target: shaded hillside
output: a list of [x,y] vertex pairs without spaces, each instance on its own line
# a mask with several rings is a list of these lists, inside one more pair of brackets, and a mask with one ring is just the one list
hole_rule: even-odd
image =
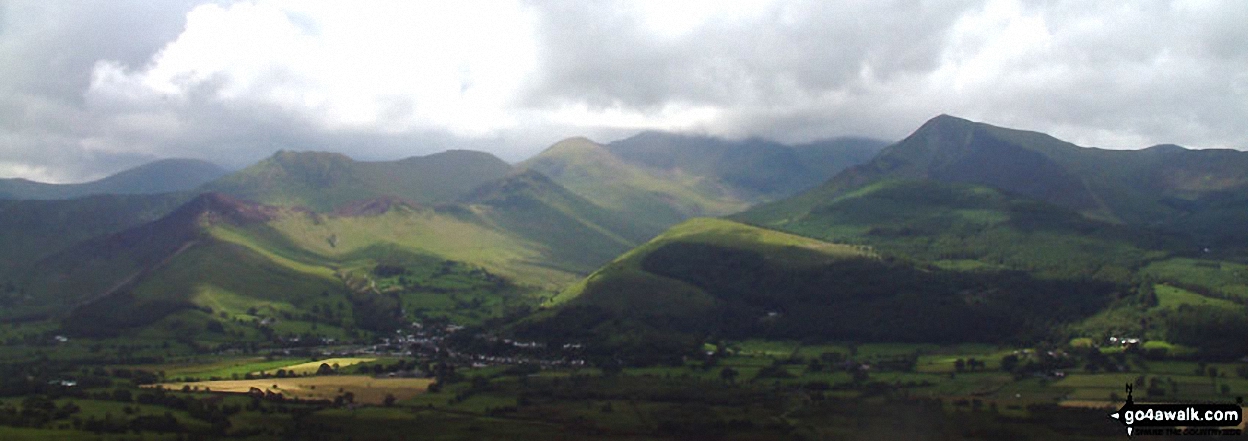
[[218,224],[235,224],[262,223],[278,215],[276,208],[236,200],[222,194],[208,193],[199,196],[159,219],[115,233],[87,240],[36,262],[23,285],[32,295],[26,306],[57,310],[91,303],[114,294],[125,291],[161,267],[168,260],[207,239],[206,229]]
[[220,192],[241,198],[280,206],[304,206],[317,211],[330,211],[345,203],[384,196],[393,196],[423,203],[453,200],[479,185],[500,178],[510,171],[510,165],[487,153],[468,151],[449,151],[426,156],[386,162],[359,162],[338,153],[282,151],[245,169],[205,185],[203,190]]
[[165,159],[146,164],[91,182],[75,184],[54,184],[42,183],[21,179],[0,179],[0,199],[34,199],[39,200],[79,198],[83,196],[105,194],[154,194],[190,190],[227,174],[227,170],[215,164],[200,160],[190,159]]
[[118,232],[160,218],[191,198],[191,194],[160,194],[156,195],[101,195],[69,200],[50,200],[0,201],[0,280],[16,283],[19,276],[27,273],[35,262],[88,239]]
[[1119,295],[1121,287],[1112,283],[1042,280],[1017,271],[954,271],[879,257],[870,248],[829,243],[723,220],[694,219],[674,227],[662,235],[613,261],[563,294],[549,315],[518,327],[520,334],[559,340],[625,344],[625,340],[653,333],[734,339],[769,338],[813,341],[825,340],[959,342],[967,341],[1000,342],[1032,339],[1049,334],[1059,323],[1073,322],[1096,313]]

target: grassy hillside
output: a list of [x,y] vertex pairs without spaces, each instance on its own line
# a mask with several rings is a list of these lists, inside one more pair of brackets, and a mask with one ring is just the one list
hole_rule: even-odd
[[452,214],[400,203],[354,214],[327,214],[243,202],[215,192],[199,197],[159,220],[83,243],[38,262],[23,288],[33,295],[5,312],[62,317],[64,332],[84,336],[144,335],[214,341],[269,339],[314,335],[343,338],[360,331],[389,331],[415,320],[435,319],[470,324],[536,303],[541,288],[573,280],[574,274],[545,265],[544,248],[506,231],[492,230],[467,209],[451,210]]
[[347,264],[379,246],[391,246],[417,253],[440,256],[447,259],[475,264],[523,282],[545,286],[574,279],[573,274],[543,265],[542,246],[485,225],[471,210],[460,208],[435,209],[406,206],[397,206],[383,213],[370,216],[346,216],[297,213],[282,217],[267,224],[249,227],[232,236],[232,240],[256,250],[289,260]]
[[1009,194],[989,187],[928,181],[891,180],[874,183],[800,210],[781,204],[766,206],[734,217],[747,222],[826,240],[874,246],[888,254],[951,267],[973,267],[1004,268],[1027,271],[1044,277],[1069,279],[1090,278],[1128,283],[1135,271],[1148,262],[1165,257],[1175,250],[1185,249],[1185,242],[1175,237],[1138,228],[1091,220],[1062,207]]
[[626,162],[602,146],[583,138],[573,138],[557,143],[537,156],[519,164],[517,168],[538,171],[580,196],[630,219],[657,234],[667,227],[690,217],[733,213],[747,208],[750,203],[743,195],[734,194],[731,188],[712,179],[678,170],[665,170],[645,167]]
[[227,171],[222,167],[205,161],[190,159],[165,159],[143,165],[91,182],[75,184],[54,184],[42,183],[21,179],[0,179],[0,199],[42,200],[59,199],[71,199],[90,195],[111,194],[155,194],[190,190],[225,175]]
[[510,171],[510,165],[487,153],[467,151],[453,151],[389,162],[358,162],[342,154],[319,152],[295,152],[283,151],[250,167],[205,185],[202,190],[220,192],[236,197],[272,205],[305,207],[325,213],[350,202],[386,196],[392,196],[425,203],[451,200],[482,184],[500,178]]
[[[82,335],[136,327],[171,331],[189,321],[194,335],[214,320],[226,325],[210,325],[221,335],[256,336],[258,317],[243,305],[268,308],[268,314],[301,324],[292,328],[269,328],[277,332],[307,332],[311,322],[299,317],[322,317],[342,332],[356,326],[376,331],[423,317],[477,322],[536,302],[543,292],[553,293],[642,240],[645,233],[611,213],[567,191],[537,172],[519,173],[474,189],[461,203],[429,207],[392,197],[350,202],[329,213],[246,202],[218,193],[206,193],[159,220],[121,232],[93,239],[39,261],[21,288],[32,296],[6,311],[12,314],[54,314],[70,310],[69,329]],[[307,308],[342,308],[316,302],[316,293],[351,304],[344,314],[330,318],[318,316]],[[105,320],[127,309],[137,311],[130,319]],[[95,324],[103,327],[75,328],[73,324]]]
[[644,245],[630,251],[560,295],[547,316],[520,327],[518,332],[554,339],[622,344],[630,338],[642,339],[659,334],[713,339],[774,338],[822,341],[1001,342],[1042,338],[1065,324],[1095,314],[1120,295],[1123,286],[1106,282],[1047,280],[1016,271],[987,270],[965,271],[909,263],[879,256],[870,247],[835,244],[723,220],[695,219],[677,226]]

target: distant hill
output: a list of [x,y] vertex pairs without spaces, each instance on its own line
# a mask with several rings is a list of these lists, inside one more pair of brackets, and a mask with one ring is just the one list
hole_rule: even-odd
[[1159,228],[1196,236],[1211,244],[1247,237],[1243,228],[1227,228],[1232,225],[1248,225],[1248,210],[1235,210],[1248,202],[1248,152],[1229,150],[1191,150],[1169,144],[1140,150],[1109,150],[1081,147],[1041,133],[1001,128],[941,114],[929,121],[907,138],[884,149],[870,162],[847,169],[829,182],[798,197],[767,207],[760,207],[757,211],[801,212],[865,185],[887,179],[929,180],[984,185],[1069,208],[1095,219]]
[[743,210],[754,204],[790,195],[817,185],[846,167],[867,161],[884,144],[874,140],[846,138],[793,146],[760,140],[734,141],[657,132],[647,132],[605,146],[583,138],[572,138],[558,142],[538,155],[517,165],[517,168],[539,171],[575,193],[636,223],[651,235],[657,234],[670,226],[692,217],[725,215]]
[[517,165],[517,168],[538,171],[579,195],[621,215],[649,231],[651,235],[657,234],[670,226],[690,217],[733,213],[747,208],[751,202],[750,197],[714,179],[677,170],[664,170],[628,162],[617,156],[605,147],[584,138],[572,138],[557,143],[538,155]]
[[502,177],[512,170],[509,164],[494,156],[483,152],[455,150],[395,161],[375,162],[356,161],[342,154],[322,152],[297,152],[283,151],[242,170],[207,184],[200,190],[219,192],[272,205],[303,206],[317,211],[328,212],[345,203],[385,196],[393,196],[421,203],[442,202],[452,200],[485,183]]
[[793,146],[756,138],[734,141],[710,137],[650,131],[607,144],[607,149],[625,161],[661,170],[676,171],[715,179],[737,190],[765,200],[788,196],[818,185],[845,168],[866,162],[886,144],[880,141],[861,138],[840,138]]
[[37,200],[71,199],[89,195],[108,194],[149,194],[173,192],[189,190],[226,175],[228,171],[217,165],[205,161],[192,159],[165,159],[146,164],[91,182],[76,184],[54,184],[42,183],[21,179],[0,179],[0,199]]

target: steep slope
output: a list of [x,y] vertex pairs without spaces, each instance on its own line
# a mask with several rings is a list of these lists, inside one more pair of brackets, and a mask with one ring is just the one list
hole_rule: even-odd
[[56,309],[91,302],[126,289],[160,267],[162,263],[200,241],[206,239],[205,229],[216,223],[235,223],[264,222],[276,213],[276,208],[241,202],[220,194],[209,193],[197,197],[157,220],[114,233],[85,241],[36,262],[24,285],[32,293],[34,305]]
[[165,159],[146,164],[91,182],[76,184],[51,184],[35,182],[23,179],[0,179],[0,199],[38,200],[69,199],[90,195],[109,194],[154,194],[190,190],[227,174],[225,169],[215,164],[200,160],[188,159]]
[[[1248,198],[1248,153],[1228,150],[1190,150],[1175,146],[1159,146],[1142,150],[1122,151],[1080,147],[1041,133],[1007,129],[944,115],[930,120],[904,140],[886,148],[871,162],[848,169],[824,185],[798,197],[756,210],[761,218],[764,212],[774,212],[773,217],[809,210],[813,206],[873,182],[889,179],[929,180],[983,185],[1070,208],[1092,218],[1154,227],[1175,224],[1174,231],[1186,230],[1205,238],[1227,233],[1213,219],[1228,220],[1227,203]],[[1236,221],[1248,221],[1247,215],[1235,217]]]
[[467,151],[452,151],[388,162],[358,162],[342,154],[319,152],[296,152],[282,151],[250,167],[205,185],[202,190],[220,192],[240,198],[281,206],[303,206],[326,213],[345,203],[384,196],[394,196],[422,203],[438,202],[451,200],[482,184],[500,178],[510,171],[510,165],[487,153]]

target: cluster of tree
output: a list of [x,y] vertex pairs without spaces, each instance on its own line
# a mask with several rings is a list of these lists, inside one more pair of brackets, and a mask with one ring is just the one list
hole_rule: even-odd
[[17,407],[10,405],[0,406],[0,425],[18,427],[42,428],[52,421],[62,420],[80,412],[81,408],[70,400],[59,406],[47,396],[42,394],[26,395]]
[[185,301],[172,299],[138,299],[131,292],[125,291],[112,294],[74,309],[61,323],[62,332],[71,336],[93,338],[108,338],[115,337],[125,330],[147,325],[175,312],[194,307]]
[[101,418],[93,415],[83,419],[75,419],[72,426],[76,429],[92,432],[97,434],[106,433],[120,434],[130,432],[139,433],[146,432],[169,433],[187,433],[187,428],[168,411],[162,415],[142,415],[130,417],[116,417],[111,414],[106,414]]
[[1248,355],[1248,316],[1243,308],[1229,309],[1210,306],[1202,306],[1184,305],[1164,313],[1163,319],[1168,339],[1173,342],[1199,348],[1204,358],[1231,360]]
[[402,304],[397,293],[379,294],[368,291],[354,291],[348,296],[352,306],[352,321],[361,329],[376,332],[391,332],[406,325],[406,319],[403,315]]
[[658,365],[680,366],[687,357],[697,356],[701,353],[702,337],[690,332],[671,332],[672,328],[684,330],[684,321],[698,318],[664,316],[639,318],[629,317],[595,305],[577,305],[561,308],[549,319],[520,322],[514,330],[515,338],[543,341],[550,350],[546,355],[555,356],[566,345],[579,345],[576,355],[599,367],[612,365],[640,367]]

